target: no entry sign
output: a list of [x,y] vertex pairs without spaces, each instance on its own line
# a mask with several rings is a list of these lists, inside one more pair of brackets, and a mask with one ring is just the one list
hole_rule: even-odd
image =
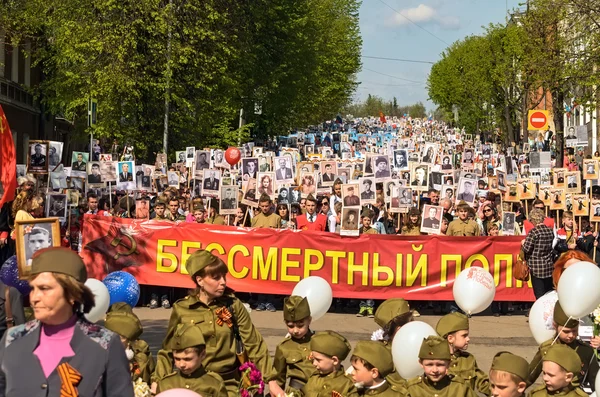
[[528,130],[543,130],[547,129],[549,118],[549,112],[546,110],[529,110],[528,115]]

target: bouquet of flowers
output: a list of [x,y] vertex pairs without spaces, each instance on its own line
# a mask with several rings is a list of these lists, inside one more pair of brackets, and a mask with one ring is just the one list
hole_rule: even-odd
[[[593,336],[599,336],[600,334],[600,306],[599,306],[589,315],[592,321],[593,325]],[[597,360],[599,358],[598,349],[594,349],[594,352]]]
[[134,389],[134,393],[135,397],[151,397],[152,395],[150,388],[147,383],[146,383],[140,378],[137,379],[137,380],[133,382]]
[[265,384],[262,378],[262,374],[252,362],[247,362],[242,364],[239,369],[242,374],[241,379],[239,383],[239,397],[251,397],[255,395],[255,394],[262,395],[264,391]]

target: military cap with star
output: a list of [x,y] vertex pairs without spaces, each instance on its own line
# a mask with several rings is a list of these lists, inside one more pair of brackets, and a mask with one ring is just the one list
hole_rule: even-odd
[[377,341],[359,341],[356,346],[353,352],[353,356],[359,357],[367,362],[377,369],[382,377],[385,377],[394,371],[394,365],[391,353],[383,344]]
[[322,331],[314,334],[311,339],[310,346],[311,350],[332,357],[336,357],[341,361],[345,360],[351,350],[351,345],[345,337],[338,333],[333,331]]
[[303,320],[311,315],[309,304],[307,298],[293,295],[284,299],[284,306],[283,310],[284,314],[284,320],[287,322],[293,322]]
[[195,324],[190,324],[187,323],[183,324],[178,324],[174,335],[171,341],[170,346],[171,350],[182,350],[191,347],[201,346],[205,346],[205,340],[201,331]]
[[437,360],[450,360],[451,358],[448,342],[443,338],[439,336],[433,335],[424,339],[421,345],[419,353],[419,358],[423,360],[424,359]]
[[529,363],[523,358],[514,354],[509,352],[504,351],[496,354],[492,361],[491,370],[508,372],[517,376],[525,382],[529,376]]
[[204,250],[199,250],[192,253],[186,262],[186,268],[189,274],[193,278],[191,279],[195,281],[196,274],[208,266],[223,261],[208,251]]
[[380,327],[384,328],[395,318],[410,311],[410,308],[408,303],[405,299],[401,298],[390,298],[383,302],[377,309],[375,313],[374,320]]
[[575,350],[565,345],[559,344],[555,344],[550,346],[543,356],[542,360],[553,362],[559,365],[567,371],[573,373],[576,377],[581,372],[582,364],[580,357]]
[[455,312],[446,315],[441,318],[438,322],[436,326],[436,331],[441,337],[446,338],[450,334],[457,331],[469,329],[469,324],[468,317],[461,313]]

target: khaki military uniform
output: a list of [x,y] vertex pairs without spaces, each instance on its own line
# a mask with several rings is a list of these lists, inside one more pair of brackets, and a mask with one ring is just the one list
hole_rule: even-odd
[[472,389],[480,392],[486,395],[490,395],[490,384],[488,375],[484,373],[480,368],[479,370],[475,357],[471,354],[464,351],[459,351],[451,356],[451,361],[448,372],[454,376],[462,378]]
[[207,218],[205,221],[206,224],[222,225],[226,225],[226,222],[224,218],[220,215],[216,215],[216,216],[211,218]]
[[310,341],[312,336],[312,332],[301,339],[295,339],[290,336],[287,337],[276,347],[274,359],[274,368],[277,375],[271,380],[276,380],[280,387],[284,387],[288,378],[290,380],[289,385],[285,390],[287,394],[294,392],[298,393],[307,382],[310,376],[316,371],[309,357],[311,353],[310,346]]
[[327,375],[321,375],[316,372],[309,378],[307,383],[300,392],[301,396],[314,397],[331,397],[333,390],[345,397],[358,397],[358,392],[351,379],[346,376],[343,368],[342,368]]
[[278,214],[273,213],[267,216],[261,213],[252,218],[251,226],[257,228],[281,228],[281,218]]
[[259,332],[254,326],[246,309],[242,303],[230,293],[206,305],[195,296],[188,296],[174,303],[170,318],[166,336],[163,342],[163,350],[159,351],[156,370],[152,380],[157,381],[172,373],[172,357],[169,346],[178,324],[195,324],[202,332],[206,345],[206,356],[202,364],[207,371],[218,373],[223,379],[230,397],[237,396],[239,390],[238,383],[240,376],[239,368],[240,364],[236,354],[233,330],[225,324],[218,326],[216,310],[226,307],[232,308],[238,324],[240,335],[249,358],[257,367],[261,371],[264,378],[271,378],[273,370],[267,346]]
[[362,227],[360,229],[360,234],[378,234],[377,230],[371,227],[368,228]]
[[398,397],[406,395],[406,389],[402,392],[395,391],[387,381],[380,386],[375,388],[361,389],[359,391],[359,396],[371,396],[392,397]]
[[134,359],[137,364],[137,370],[132,373],[132,380],[135,381],[140,378],[149,385],[152,377],[151,376],[155,369],[156,365],[155,361],[150,351],[149,345],[144,340],[138,339],[129,343],[134,353]]
[[172,220],[166,216],[160,216],[156,215],[154,219],[153,217],[153,220]]
[[[390,384],[390,388],[395,392],[405,394],[407,391],[407,380],[402,377],[396,370],[386,377],[386,381]],[[382,342],[385,346],[391,353],[391,343]]]
[[440,382],[431,382],[425,375],[408,380],[407,385],[407,397],[477,397],[477,394],[464,382],[462,378],[451,375],[447,375]]
[[187,218],[183,215],[178,213],[174,216],[171,212],[168,212],[167,215],[167,219],[168,219],[172,221],[185,221],[186,219]]
[[455,219],[450,223],[446,232],[447,236],[480,236],[480,230],[479,226],[476,222],[472,220],[468,220],[464,221],[460,219]]
[[[594,390],[595,381],[599,368],[598,362],[595,357],[594,350],[592,347],[579,340],[576,340],[569,344],[564,344],[561,340],[557,338],[555,344],[565,345],[574,350],[580,357],[582,364],[581,372],[577,375],[580,382],[583,382],[582,386],[586,386],[592,388]],[[543,356],[550,346],[552,346],[553,338],[541,344],[538,351],[529,365],[529,370],[530,376],[528,380],[530,384],[534,383],[542,371],[542,360]]]
[[566,390],[556,393],[549,394],[544,384],[530,391],[528,395],[530,397],[586,397],[588,396],[585,392],[578,388],[574,387],[570,387]]
[[223,379],[217,374],[210,372],[207,373],[205,369],[201,367],[194,373],[188,376],[184,375],[179,372],[174,372],[168,375],[158,382],[157,393],[159,393],[171,389],[187,389],[195,392],[204,397],[227,397],[228,395]]

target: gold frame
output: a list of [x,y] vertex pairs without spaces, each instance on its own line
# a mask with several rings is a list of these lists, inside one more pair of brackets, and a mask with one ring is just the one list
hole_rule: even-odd
[[46,224],[51,223],[52,241],[52,246],[57,247],[61,247],[61,241],[59,219],[57,218],[38,218],[38,219],[15,221],[16,251],[18,270],[20,279],[27,279],[31,273],[31,266],[27,264],[25,244],[25,234],[27,234],[26,229],[29,226],[33,226],[37,224]]

